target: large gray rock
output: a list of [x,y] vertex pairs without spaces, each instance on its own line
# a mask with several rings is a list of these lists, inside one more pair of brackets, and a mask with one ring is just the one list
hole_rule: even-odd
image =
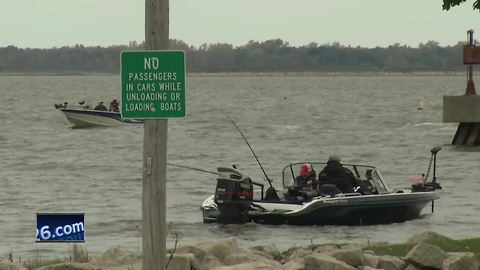
[[195,246],[204,251],[209,255],[216,257],[222,263],[228,255],[238,252],[239,250],[236,239],[234,238],[226,238],[214,241],[208,241],[196,243]]
[[397,257],[388,255],[382,255],[384,256],[380,256],[378,262],[377,267],[381,269],[388,270],[396,270],[401,269],[401,268],[404,263],[404,261]]
[[246,250],[244,251],[235,253],[228,255],[225,259],[223,263],[226,265],[232,265],[245,263],[250,262],[262,262],[273,266],[277,268],[277,269],[281,268],[281,264],[278,262],[268,257],[263,256],[263,254],[259,254],[254,251],[250,250]]
[[412,263],[419,266],[428,267],[436,269],[441,269],[443,260],[446,258],[446,253],[438,247],[428,243],[424,242],[420,242],[420,243],[413,247],[404,258],[406,262]]
[[410,264],[406,266],[403,270],[422,270],[416,266],[412,264]]
[[255,262],[261,262],[270,265],[274,267],[281,268],[281,264],[272,258],[280,256],[280,253],[274,245],[270,245],[244,250],[240,249],[237,245],[236,239],[232,238],[226,238],[213,241],[204,241],[188,244],[184,244],[177,247],[174,254],[193,254],[196,259],[198,264],[208,269],[212,269],[220,267]]
[[407,240],[407,243],[413,244],[417,244],[421,242],[426,242],[428,243],[446,241],[451,241],[452,239],[432,231],[425,231],[425,232],[415,235],[411,237]]
[[213,269],[217,267],[223,266],[223,264],[215,257],[209,255],[205,257],[202,262],[203,262],[204,266],[205,265],[207,269]]
[[187,253],[183,254],[174,254],[172,255],[170,260],[170,255],[167,255],[168,270],[207,270],[208,268],[199,261],[192,253],[189,254]]
[[341,261],[340,261],[333,257],[323,254],[315,254],[305,258],[305,270],[320,270],[318,269],[325,270],[355,270],[358,268],[355,268]]
[[369,253],[365,253],[363,254],[364,260],[364,266],[369,266],[373,268],[376,268],[378,264],[379,260],[379,257],[380,256]]
[[233,265],[245,263],[249,262],[253,262],[256,260],[252,257],[245,253],[234,253],[236,254],[231,254],[225,258],[226,259],[222,262],[226,265]]
[[99,257],[94,260],[94,264],[102,267],[106,267],[132,264],[137,262],[141,259],[141,255],[127,250],[116,247],[109,249],[105,252]]
[[447,257],[443,262],[443,270],[478,270],[479,268],[479,263],[474,254],[470,252],[460,252],[456,253],[448,253]]
[[193,243],[181,245],[175,250],[175,254],[194,254],[195,258],[208,264],[211,264],[208,262],[214,262],[211,266],[215,265],[214,261],[217,261],[221,263],[225,260],[225,258],[231,254],[237,253],[240,249],[238,248],[236,238],[225,238],[213,241],[204,241]]
[[283,253],[286,254],[286,257],[282,259],[282,262],[284,262],[292,260],[298,258],[302,258],[312,254],[313,252],[314,254],[314,248],[310,247],[294,247],[296,248],[292,248],[285,252]]
[[195,258],[193,254],[174,254],[167,260],[168,264],[167,269],[172,270],[190,270],[193,268],[191,260],[195,259]]
[[175,251],[171,250],[167,251],[170,253],[170,252],[174,252],[174,254],[194,254],[194,255],[197,259],[204,260],[204,259],[207,255],[207,252],[204,250],[194,245],[183,245],[185,246],[181,246],[177,247]]
[[341,247],[340,245],[328,244],[325,244],[321,245],[313,245],[305,247],[298,247],[289,249],[286,253],[285,251],[284,254],[287,253],[287,255],[282,260],[282,262],[286,262],[297,258],[303,258],[312,254],[322,253],[329,252],[337,250]]
[[317,253],[322,253],[334,251],[341,249],[348,249],[358,247],[354,244],[342,244],[338,245],[334,244],[322,244],[324,245],[319,245],[313,246],[313,251]]
[[281,254],[276,245],[274,244],[268,244],[270,245],[261,246],[257,246],[252,248],[252,250],[255,250],[260,252],[266,255],[272,259],[275,260],[280,260],[281,256]]
[[282,268],[275,268],[275,267],[265,263],[261,262],[250,262],[248,263],[239,264],[228,266],[222,266],[211,269],[214,270],[278,270]]
[[356,247],[354,248],[348,247],[350,248],[343,249],[343,248],[338,250],[325,253],[325,254],[335,258],[338,260],[355,267],[362,266],[364,263],[364,257],[362,249]]
[[305,266],[304,259],[302,258],[298,258],[289,261],[284,264],[282,269],[285,270],[304,270]]
[[[193,254],[196,260],[201,264],[207,268],[205,269],[211,269],[215,267],[221,266],[224,264],[220,262],[218,258],[208,253],[208,249],[203,249],[194,245],[195,244],[192,244],[188,245],[178,246],[174,253],[179,255],[182,254]],[[168,251],[173,253],[173,250]],[[167,255],[168,259],[169,255]]]

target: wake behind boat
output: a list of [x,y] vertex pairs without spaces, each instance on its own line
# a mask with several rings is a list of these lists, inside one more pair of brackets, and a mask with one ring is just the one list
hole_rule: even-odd
[[112,127],[121,125],[126,124],[142,124],[143,120],[132,119],[128,119],[122,118],[120,112],[116,111],[110,111],[105,109],[91,108],[91,106],[81,104],[77,106],[69,106],[67,102],[63,104],[55,104],[55,108],[59,109],[65,116],[68,121],[73,125],[72,128],[79,128],[102,127]]
[[[312,171],[321,171],[326,164],[319,162],[306,162],[290,164],[284,167],[282,175],[284,189],[280,191],[275,191],[272,186],[264,192],[264,185],[253,181],[246,175],[234,168],[218,168],[217,184],[215,194],[209,197],[203,202],[201,208],[204,223],[216,222],[221,223],[241,223],[253,221],[257,223],[272,224],[314,225],[333,224],[359,225],[370,224],[385,224],[404,221],[419,218],[424,208],[431,203],[433,212],[434,201],[440,197],[434,190],[441,188],[436,181],[435,171],[436,167],[436,155],[441,148],[437,146],[431,150],[432,154],[426,176],[413,184],[411,188],[390,190],[386,186],[380,173],[374,166],[351,164],[342,164],[352,172],[358,184],[352,192],[342,192],[333,180],[324,184],[320,181],[313,181],[306,185],[300,185],[294,172],[298,172],[303,164],[310,164]],[[430,171],[433,160],[433,177],[431,182],[426,180]],[[260,186],[260,191],[253,191],[253,185]]]

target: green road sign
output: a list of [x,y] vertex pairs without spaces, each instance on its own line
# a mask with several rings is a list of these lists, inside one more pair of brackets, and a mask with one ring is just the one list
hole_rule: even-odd
[[184,51],[157,51],[147,50],[145,51],[122,51],[121,56],[121,114],[123,118],[150,119],[176,117],[185,117],[185,56]]

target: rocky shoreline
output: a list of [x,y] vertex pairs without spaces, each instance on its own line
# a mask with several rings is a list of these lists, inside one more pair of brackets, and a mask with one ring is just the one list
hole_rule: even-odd
[[[423,270],[428,269],[451,270],[480,270],[480,238],[471,239],[455,240],[433,232],[425,232],[414,236],[404,244],[331,244],[323,244],[292,248],[281,253],[274,244],[243,249],[238,246],[236,238],[229,238],[185,244],[180,244],[174,249],[169,249],[167,255],[167,270],[305,270],[354,270],[358,269],[369,270]],[[112,270],[141,270],[141,254],[117,248],[111,248],[97,258],[90,258],[85,254],[76,251],[74,256],[69,261],[39,266],[11,262],[8,258],[0,258],[0,270],[19,270],[30,269],[53,270],[67,269],[72,270],[95,270],[99,269]]]

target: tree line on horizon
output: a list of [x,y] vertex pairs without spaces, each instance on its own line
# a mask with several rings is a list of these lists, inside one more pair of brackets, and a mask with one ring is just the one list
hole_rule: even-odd
[[[387,47],[380,47],[370,48],[346,46],[336,42],[322,45],[313,42],[307,45],[295,47],[280,39],[272,39],[261,42],[251,41],[241,46],[235,46],[224,43],[204,44],[198,47],[191,46],[180,40],[170,40],[170,50],[184,50],[186,55],[186,66],[187,72],[317,72],[344,71],[451,71],[464,70],[463,59],[463,46],[466,42],[459,42],[455,45],[442,47],[435,40],[419,44],[417,48],[396,43]],[[85,73],[118,73],[120,69],[120,52],[128,50],[143,50],[143,45],[133,41],[126,45],[104,47],[98,46],[87,47],[82,45],[67,47],[45,49],[19,48],[14,46],[0,47],[0,72],[5,73],[25,72],[44,73],[60,72]]]

